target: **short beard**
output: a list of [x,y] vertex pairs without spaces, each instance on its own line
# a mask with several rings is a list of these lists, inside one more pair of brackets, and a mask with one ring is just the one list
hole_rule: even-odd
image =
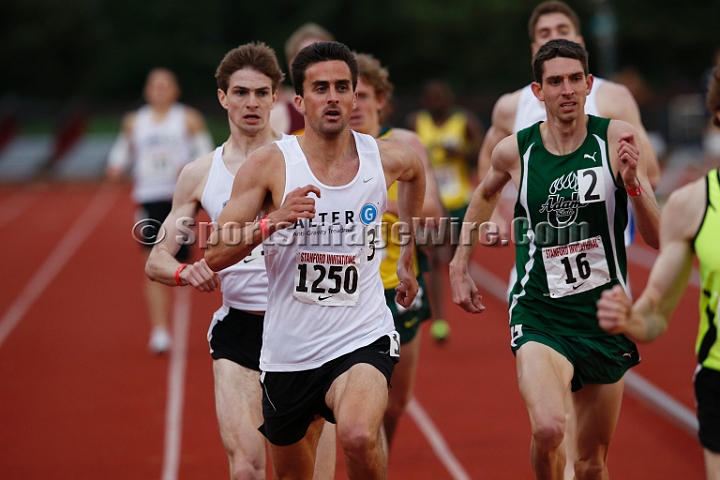
[[346,128],[349,123],[348,121],[342,120],[338,123],[328,124],[324,123],[322,119],[324,117],[320,117],[318,120],[310,122],[311,128],[322,136],[326,138],[334,138],[339,136]]

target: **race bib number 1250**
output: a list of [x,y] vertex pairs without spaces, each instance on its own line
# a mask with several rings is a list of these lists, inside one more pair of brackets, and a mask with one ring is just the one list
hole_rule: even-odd
[[359,295],[359,284],[360,258],[362,250],[354,254],[342,253],[344,254],[316,252],[297,250],[296,259],[295,287],[293,297],[300,302],[325,306],[354,306],[358,303]]

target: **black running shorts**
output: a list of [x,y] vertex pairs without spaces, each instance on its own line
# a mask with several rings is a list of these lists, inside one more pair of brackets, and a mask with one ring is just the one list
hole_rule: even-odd
[[217,318],[220,312],[216,312],[215,317],[213,321],[214,325],[208,334],[212,358],[216,360],[221,359],[227,359],[244,367],[260,372],[259,363],[262,340],[264,316],[253,314],[240,310],[230,308],[227,314],[223,319]]
[[[398,356],[391,355],[391,341],[389,336],[384,336],[369,345],[330,361],[315,369],[292,372],[263,372],[260,377],[263,388],[263,410],[264,424],[258,429],[275,445],[282,446],[294,444],[303,438],[316,415],[320,415],[330,422],[335,423],[334,415],[325,402],[325,395],[337,378],[356,364],[364,363],[372,365],[382,373],[389,384]],[[394,349],[400,348],[396,337],[393,341],[396,345]]]

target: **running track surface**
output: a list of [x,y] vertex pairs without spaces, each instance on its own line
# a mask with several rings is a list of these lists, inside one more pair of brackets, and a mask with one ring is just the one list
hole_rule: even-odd
[[[203,294],[186,289],[178,299],[190,303],[186,355],[153,357],[147,353],[148,322],[142,288],[144,258],[129,234],[135,217],[127,185],[107,187],[95,184],[0,185],[0,246],[3,254],[0,293],[0,479],[217,479],[228,478],[227,460],[220,440],[214,412],[212,366],[205,337],[211,314],[220,305],[220,294]],[[452,304],[447,283],[443,293],[445,313],[452,326],[451,338],[444,346],[433,343],[424,324],[420,364],[415,391],[415,415],[402,417],[390,458],[389,479],[531,479],[528,418],[516,386],[513,357],[509,347],[506,305],[481,288],[487,311],[478,317],[468,314]],[[696,439],[627,394],[608,458],[612,479],[703,479],[702,452]],[[689,286],[665,336],[652,345],[640,345],[643,362],[634,370],[694,411],[691,379],[695,365],[693,350],[697,321],[698,288]],[[513,260],[512,247],[477,247],[475,257],[483,267],[504,280]],[[630,266],[633,291],[638,295],[647,280],[648,269],[634,263]],[[435,431],[435,450],[417,420],[423,411]],[[347,478],[339,453],[336,479]],[[169,382],[173,391],[184,393],[168,400]]]

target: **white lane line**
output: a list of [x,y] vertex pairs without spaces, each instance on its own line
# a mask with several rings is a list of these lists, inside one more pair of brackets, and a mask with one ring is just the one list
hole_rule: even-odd
[[73,256],[77,250],[111,209],[114,204],[119,192],[115,189],[110,189],[102,185],[89,205],[80,215],[59,243],[12,304],[0,320],[0,347],[45,289]]
[[[658,252],[657,251],[635,245],[632,245],[627,248],[627,258],[628,262],[651,270],[658,256]],[[693,267],[689,281],[690,285],[700,288],[701,284],[701,278],[697,268]]]
[[699,425],[698,420],[694,412],[648,381],[643,377],[632,371],[628,371],[625,376],[626,391],[637,400],[646,405],[685,431],[692,436],[697,436]]
[[31,192],[24,190],[12,195],[0,204],[0,228],[2,228],[26,211],[34,202],[38,200],[40,196],[40,192]]
[[410,399],[406,410],[418,426],[428,441],[437,456],[451,475],[454,480],[469,480],[471,478],[453,454],[442,435],[418,401],[414,397]]
[[[626,392],[635,399],[647,405],[669,421],[696,437],[698,425],[695,415],[690,409],[678,402],[668,394],[639,374],[628,370],[625,376]],[[475,283],[500,300],[507,301],[505,294],[506,282],[472,260],[469,265],[469,273]]]
[[176,288],[174,299],[173,326],[173,341],[170,351],[170,359],[168,373],[168,384],[165,429],[164,454],[162,480],[176,480],[178,476],[182,437],[182,423],[184,400],[184,391],[188,335],[190,320],[191,297],[192,289]]

